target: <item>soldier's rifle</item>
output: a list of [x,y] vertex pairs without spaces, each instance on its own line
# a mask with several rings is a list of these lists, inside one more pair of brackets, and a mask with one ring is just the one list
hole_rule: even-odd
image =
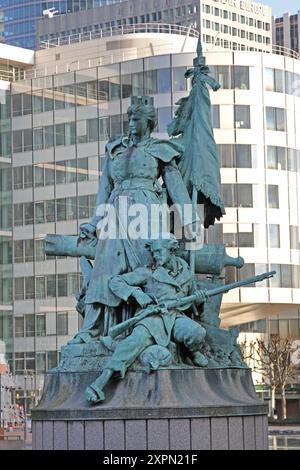
[[[115,338],[128,329],[134,327],[138,322],[151,315],[164,312],[172,308],[176,308],[196,302],[204,302],[206,298],[225,293],[233,289],[254,283],[259,282],[272,277],[276,274],[276,271],[270,271],[246,279],[208,290],[207,289],[201,290],[201,297],[197,293],[177,299],[169,300],[157,305],[151,305],[140,311],[137,315],[114,326],[109,329],[108,333],[111,338]],[[203,292],[205,298],[203,300]]]

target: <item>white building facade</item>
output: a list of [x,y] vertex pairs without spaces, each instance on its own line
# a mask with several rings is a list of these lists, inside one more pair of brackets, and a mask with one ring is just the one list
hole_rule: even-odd
[[[158,114],[157,136],[166,137],[166,127],[174,112],[176,102],[188,94],[191,85],[183,75],[192,65],[198,39],[190,37],[188,49],[183,49],[181,34],[169,34],[164,52],[160,47],[154,55],[152,49],[142,57],[126,56],[133,60],[120,60],[120,55],[111,55],[118,60],[98,66],[93,55],[89,67],[86,56],[87,44],[90,51],[103,48],[102,39],[58,47],[36,53],[37,70],[31,72],[31,78],[11,83],[9,101],[11,108],[7,118],[11,126],[7,133],[1,132],[2,143],[10,139],[12,146],[1,146],[1,158],[11,162],[12,177],[13,221],[11,225],[11,240],[1,240],[1,270],[4,274],[10,264],[13,271],[7,281],[7,285],[13,281],[11,301],[6,309],[6,327],[14,339],[8,357],[13,371],[20,376],[31,371],[35,376],[34,391],[39,390],[44,371],[58,364],[60,348],[78,331],[79,321],[74,296],[80,288],[79,264],[77,259],[44,256],[43,241],[47,233],[78,235],[80,223],[90,220],[94,207],[105,144],[110,136],[128,132],[127,111],[131,95],[153,95]],[[244,256],[246,265],[238,272],[230,268],[226,272],[227,282],[273,269],[277,270],[277,277],[260,284],[235,290],[225,295],[222,308],[222,325],[226,327],[260,321],[270,316],[278,321],[278,315],[284,316],[287,332],[299,338],[300,272],[299,245],[300,95],[300,61],[287,57],[258,52],[226,51],[206,52],[207,63],[213,74],[221,83],[222,89],[211,95],[213,107],[212,116],[216,141],[220,150],[222,185],[226,214],[221,223],[209,230],[208,240],[219,242],[221,234],[231,256]],[[65,68],[47,74],[42,57],[50,61],[49,54],[59,54]],[[130,51],[130,34],[113,38],[122,49]],[[71,49],[75,67],[66,68]],[[2,220],[1,231],[8,229]],[[6,291],[2,289],[1,306]],[[169,43],[177,46],[168,51]],[[154,42],[152,32],[148,42]]]

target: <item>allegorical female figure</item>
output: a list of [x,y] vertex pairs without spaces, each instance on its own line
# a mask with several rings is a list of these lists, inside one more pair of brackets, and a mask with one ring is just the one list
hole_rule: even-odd
[[[129,137],[116,137],[107,143],[105,160],[96,201],[96,210],[91,222],[80,225],[80,237],[95,240],[98,236],[96,255],[85,299],[85,315],[82,327],[71,343],[88,342],[102,334],[100,323],[104,320],[103,310],[110,313],[105,318],[113,318],[115,309],[120,305],[121,301],[109,288],[108,284],[111,277],[151,263],[151,254],[145,247],[145,241],[151,238],[151,216],[154,206],[165,208],[167,202],[183,206],[192,203],[176,163],[183,151],[180,144],[167,140],[160,140],[150,136],[156,126],[157,119],[152,97],[132,97],[131,105],[128,110],[129,124]],[[130,221],[131,209],[136,210],[138,203],[144,215],[143,222],[139,224],[140,236],[129,232]],[[189,225],[192,221],[185,216],[182,225]],[[112,230],[116,215],[118,232]],[[121,213],[123,208],[126,207],[125,214]]]

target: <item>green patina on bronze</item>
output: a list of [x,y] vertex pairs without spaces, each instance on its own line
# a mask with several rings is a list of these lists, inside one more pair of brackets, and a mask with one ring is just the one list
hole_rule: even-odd
[[[106,145],[105,160],[97,196],[95,212],[91,222],[81,224],[79,238],[49,234],[46,239],[46,252],[50,255],[65,255],[79,257],[83,278],[82,290],[77,296],[77,311],[84,317],[81,329],[62,351],[62,360],[56,371],[82,372],[101,370],[100,376],[84,391],[87,401],[94,404],[105,400],[104,390],[114,373],[124,377],[128,369],[150,371],[165,368],[245,368],[237,341],[238,329],[225,330],[220,328],[220,309],[223,292],[271,277],[273,272],[225,286],[221,271],[227,266],[243,267],[242,257],[232,258],[226,254],[224,245],[205,245],[190,255],[183,243],[179,244],[173,234],[158,233],[156,238],[131,236],[123,219],[119,216],[117,226],[120,236],[113,238],[102,237],[105,217],[98,209],[108,203],[119,215],[120,197],[126,197],[130,208],[139,203],[148,210],[144,225],[151,223],[151,206],[165,207],[175,204],[182,209],[186,204],[204,203],[203,226],[207,228],[225,213],[220,193],[220,166],[211,120],[211,108],[208,85],[216,91],[220,86],[209,74],[199,41],[194,67],[186,72],[186,77],[193,77],[191,95],[179,101],[175,117],[168,127],[170,140],[163,140],[151,137],[157,121],[153,97],[132,97],[128,111],[129,123],[129,135],[113,137]],[[181,228],[194,227],[198,217],[193,211],[190,217],[180,217]]]

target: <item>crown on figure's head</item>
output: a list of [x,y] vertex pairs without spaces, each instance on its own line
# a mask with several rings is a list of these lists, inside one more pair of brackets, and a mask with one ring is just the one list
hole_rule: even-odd
[[142,105],[149,106],[147,105],[153,106],[154,104],[154,98],[149,96],[132,96],[131,99],[131,105],[134,106],[138,105]]

